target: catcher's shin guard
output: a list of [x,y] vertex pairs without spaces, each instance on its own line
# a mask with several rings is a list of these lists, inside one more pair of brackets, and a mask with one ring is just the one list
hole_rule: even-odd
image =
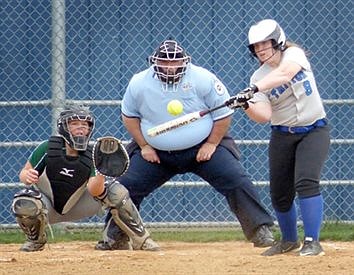
[[14,198],[12,206],[12,210],[16,217],[17,222],[27,237],[27,240],[20,249],[23,251],[29,252],[43,250],[47,240],[45,229],[47,224],[47,211],[45,208],[45,206],[41,200],[41,194],[37,190],[31,189],[23,189],[14,195]]
[[123,231],[122,231],[114,221],[112,216],[110,216],[110,217],[106,223],[105,226],[103,233],[103,241],[99,241],[97,245],[95,247],[96,250],[133,250],[130,240],[129,236]]
[[146,239],[150,237],[149,232],[145,229],[143,225],[140,217],[136,210],[131,210],[136,207],[131,203],[132,208],[128,205],[128,209],[120,208],[119,210],[115,208],[111,208],[112,217],[116,224],[130,237],[132,241],[133,249],[141,249]]
[[[145,228],[143,224],[142,220],[135,206],[130,197],[127,189],[117,181],[114,180],[106,184],[107,195],[102,200],[105,206],[110,208],[111,215],[114,221],[130,238],[132,242],[133,249],[142,249],[145,242],[150,236],[149,232]],[[145,249],[148,250],[154,250],[152,249]]]

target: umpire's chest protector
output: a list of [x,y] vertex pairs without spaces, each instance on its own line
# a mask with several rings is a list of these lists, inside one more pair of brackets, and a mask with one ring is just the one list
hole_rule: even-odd
[[53,136],[49,138],[46,162],[46,173],[50,183],[54,199],[54,207],[60,214],[62,211],[64,206],[73,194],[86,183],[90,176],[91,170],[93,166],[92,159],[92,147],[88,146],[87,150],[83,152],[79,152],[79,157],[71,160],[66,157],[65,146],[65,142],[63,138],[57,136]]

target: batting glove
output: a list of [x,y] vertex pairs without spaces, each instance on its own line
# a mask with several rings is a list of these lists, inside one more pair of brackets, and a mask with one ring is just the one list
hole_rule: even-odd
[[238,97],[239,95],[238,93],[237,95],[230,97],[225,103],[225,105],[231,109],[241,108],[246,109],[249,107],[247,101],[242,101],[240,102]]
[[259,91],[258,87],[254,84],[251,84],[250,86],[240,92],[243,93],[247,93],[251,94],[251,99],[253,96],[253,94],[258,92]]
[[241,107],[245,110],[248,109],[249,105],[248,101],[252,98],[253,98],[254,93],[258,92],[258,88],[256,85],[252,84],[251,86],[243,90],[236,95],[232,97],[227,101],[225,102],[226,106],[232,109],[238,108]]

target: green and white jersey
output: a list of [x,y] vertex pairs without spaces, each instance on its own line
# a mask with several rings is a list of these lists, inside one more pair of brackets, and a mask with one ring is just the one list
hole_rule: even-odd
[[[48,148],[48,140],[46,140],[39,144],[31,154],[28,160],[31,164],[34,169],[38,171],[41,176],[42,173],[46,165],[46,160]],[[95,176],[96,176],[96,173],[94,167],[91,171],[90,177]],[[63,147],[63,151],[65,154],[65,150]]]
[[67,156],[63,138],[57,136],[49,138],[49,141],[44,141],[34,150],[29,159],[29,161],[34,168],[39,172],[39,181],[37,185],[38,189],[49,198],[54,208],[58,213],[63,214],[67,213],[78,201],[83,193],[85,192],[87,183],[90,177],[95,176],[95,170],[92,161],[92,150],[91,146],[88,146],[87,150],[79,153],[78,157]]

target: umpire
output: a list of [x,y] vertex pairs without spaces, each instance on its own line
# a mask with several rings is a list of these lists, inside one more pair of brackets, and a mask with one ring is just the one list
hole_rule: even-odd
[[264,247],[271,246],[273,242],[273,237],[269,227],[274,224],[272,219],[260,202],[255,187],[244,171],[239,161],[238,151],[233,140],[226,134],[232,118],[233,111],[228,108],[224,108],[206,116],[202,119],[156,137],[150,137],[146,134],[148,129],[174,118],[167,111],[166,107],[171,100],[179,100],[184,105],[184,114],[208,108],[212,108],[225,102],[229,97],[228,91],[223,84],[215,75],[203,68],[195,66],[190,62],[191,58],[175,40],[166,40],[160,45],[149,59],[151,64],[149,68],[133,76],[128,86],[122,102],[123,123],[133,138],[133,142],[129,145],[131,161],[129,169],[119,180],[129,191],[132,199],[138,208],[145,197],[161,186],[175,175],[191,172],[205,180],[220,193],[225,197],[231,210],[235,214],[241,225],[245,236],[257,247]]

